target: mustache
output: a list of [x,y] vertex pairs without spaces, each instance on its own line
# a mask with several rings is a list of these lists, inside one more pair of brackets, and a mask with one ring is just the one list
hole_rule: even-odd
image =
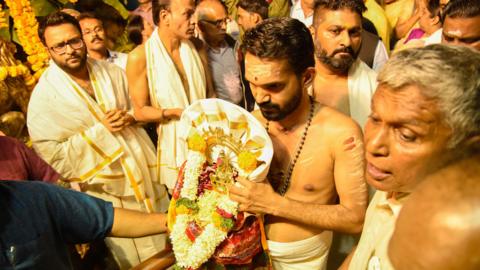
[[338,53],[347,53],[353,56],[355,54],[353,48],[350,46],[346,47],[345,47],[334,50],[331,55],[333,56],[334,55]]
[[97,40],[102,41],[105,41],[103,39],[97,36],[95,37],[90,41],[93,42]]
[[280,106],[277,104],[273,103],[269,101],[268,102],[264,102],[257,105],[262,109],[271,110],[276,110],[280,109]]

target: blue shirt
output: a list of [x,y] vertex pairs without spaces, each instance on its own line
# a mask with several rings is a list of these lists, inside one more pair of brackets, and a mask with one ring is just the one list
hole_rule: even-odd
[[84,194],[41,182],[0,181],[0,269],[72,269],[67,248],[67,244],[85,243],[104,238],[111,230],[113,223],[113,208],[111,203]]

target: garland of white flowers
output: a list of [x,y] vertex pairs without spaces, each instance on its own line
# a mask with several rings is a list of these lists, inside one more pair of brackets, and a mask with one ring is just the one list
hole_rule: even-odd
[[[227,237],[228,231],[216,226],[213,217],[216,213],[216,209],[218,208],[234,216],[238,214],[238,203],[229,199],[228,195],[219,193],[213,190],[205,190],[203,194],[197,199],[198,180],[203,168],[203,164],[207,161],[204,154],[196,151],[189,151],[184,171],[184,181],[180,193],[180,198],[186,198],[192,201],[197,201],[199,212],[193,215],[189,214],[183,214],[177,215],[170,237],[172,241],[174,253],[177,261],[177,265],[186,268],[190,267],[194,269],[198,268],[212,256],[217,246]],[[202,233],[197,237],[193,243],[187,236],[185,232],[189,223],[194,220],[206,225]]]

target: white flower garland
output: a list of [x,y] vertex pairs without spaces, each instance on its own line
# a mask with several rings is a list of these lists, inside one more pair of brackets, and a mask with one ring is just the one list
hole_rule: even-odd
[[[180,192],[180,197],[195,201],[196,199],[199,210],[195,216],[184,214],[177,215],[170,237],[173,245],[173,249],[178,265],[186,268],[190,267],[194,269],[198,268],[212,256],[217,246],[226,238],[228,233],[220,228],[218,228],[214,225],[213,214],[216,213],[217,207],[229,214],[236,216],[238,212],[238,203],[229,199],[228,195],[219,193],[212,190],[205,190],[201,196],[197,198],[198,179],[202,171],[203,165],[206,161],[206,157],[201,153],[194,151],[189,151],[184,172],[184,180],[182,188]],[[189,223],[195,220],[202,224],[207,224],[201,234],[192,243],[185,233]]]

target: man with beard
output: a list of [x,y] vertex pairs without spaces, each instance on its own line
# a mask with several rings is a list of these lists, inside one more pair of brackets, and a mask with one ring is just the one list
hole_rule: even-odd
[[220,0],[203,0],[197,5],[196,12],[198,29],[200,30],[201,36],[207,46],[207,50],[209,66],[211,70],[216,96],[221,99],[228,101],[232,103],[246,108],[245,103],[244,92],[242,86],[240,67],[235,58],[235,40],[226,33],[227,23],[229,19],[226,8]]
[[194,24],[195,0],[152,0],[153,19],[157,27],[146,43],[135,48],[128,56],[127,73],[129,88],[134,107],[135,118],[140,121],[158,123],[157,162],[161,182],[166,184],[169,190],[173,190],[176,181],[179,168],[186,158],[186,146],[176,137],[179,131],[178,122],[183,110],[194,101],[213,95],[205,50],[198,52],[196,47],[189,39],[193,38],[195,26]]
[[106,42],[106,37],[102,21],[93,13],[83,13],[77,18],[81,27],[83,39],[87,50],[88,56],[94,59],[101,60],[105,60],[111,63],[113,63],[125,70],[127,61],[127,54],[111,51],[107,49]]
[[362,13],[366,9],[362,0],[319,0],[315,2],[313,29],[314,33],[316,72],[313,87],[313,95],[316,101],[336,109],[354,119],[363,128],[370,111],[370,101],[376,87],[376,73],[357,57],[361,45],[362,23]]
[[[80,25],[76,19],[62,12],[57,12],[50,15],[40,24],[39,35],[52,60],[51,64],[41,77],[32,94],[28,109],[27,123],[33,146],[39,155],[68,181],[80,182],[83,191],[93,196],[112,202],[114,206],[148,212],[165,211],[168,205],[168,198],[164,186],[159,183],[155,165],[156,160],[154,147],[145,131],[140,127],[135,125],[135,120],[129,111],[130,107],[125,72],[118,67],[107,62],[87,59],[85,45],[82,38]],[[143,238],[107,238],[106,242],[122,269],[129,268],[163,249],[165,244],[165,235]]]
[[321,269],[325,268],[332,237],[332,230],[353,233],[357,233],[361,230],[367,202],[367,191],[364,176],[364,162],[361,130],[353,120],[331,108],[316,103],[307,93],[307,86],[312,82],[314,75],[313,44],[311,34],[304,24],[297,20],[288,18],[275,18],[265,20],[254,28],[246,32],[244,42],[246,53],[246,78],[250,83],[252,91],[261,113],[256,113],[257,118],[266,126],[274,146],[274,155],[267,179],[269,183],[257,183],[240,179],[241,188],[233,185],[230,189],[231,198],[239,202],[242,210],[265,215],[265,229],[268,241],[268,245],[274,269]]

